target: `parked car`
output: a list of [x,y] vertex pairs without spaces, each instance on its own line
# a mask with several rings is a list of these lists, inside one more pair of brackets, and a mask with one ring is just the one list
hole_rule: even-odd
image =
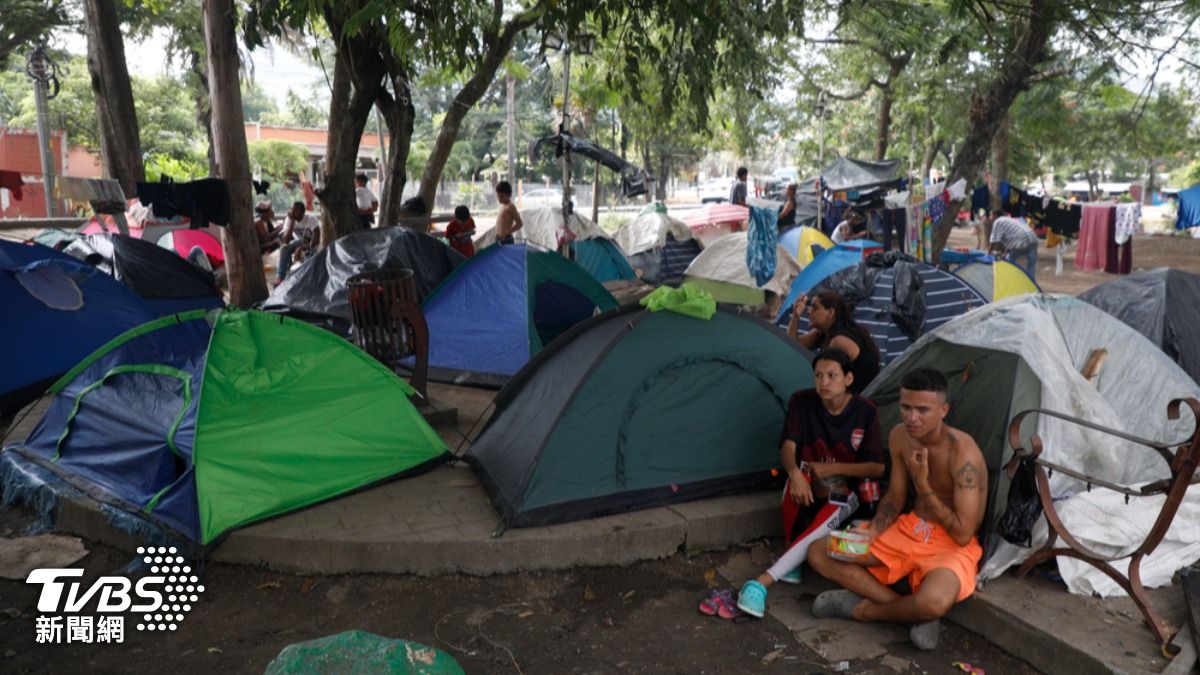
[[518,201],[518,208],[525,208],[557,206],[562,206],[563,194],[560,190],[547,188],[534,188],[523,193]]
[[701,203],[718,203],[728,201],[734,179],[726,177],[709,179],[701,183],[697,189],[699,199]]

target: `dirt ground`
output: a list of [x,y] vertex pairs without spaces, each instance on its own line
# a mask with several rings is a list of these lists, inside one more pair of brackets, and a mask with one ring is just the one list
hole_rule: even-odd
[[[453,655],[467,673],[836,673],[836,665],[805,649],[775,619],[727,621],[698,614],[696,604],[706,595],[713,570],[737,550],[688,558],[682,555],[623,568],[586,568],[563,572],[526,573],[485,578],[452,576],[431,579],[386,575],[299,577],[246,566],[211,564],[203,568],[204,595],[174,633],[136,632],[128,617],[124,645],[41,645],[34,643],[37,587],[0,579],[0,670],[6,673],[88,672],[97,673],[152,672],[259,673],[287,645],[348,630],[363,630],[435,646]],[[1035,673],[1029,666],[994,647],[980,637],[946,623],[937,652],[918,652],[907,643],[890,646],[890,656],[910,663],[906,672],[955,673],[952,662],[963,660],[993,673]],[[86,579],[116,572],[130,561],[131,555],[88,541],[89,555],[74,566],[86,569]],[[0,512],[0,535],[17,536],[29,516],[8,508]],[[851,664],[848,673],[896,673],[876,660]]]

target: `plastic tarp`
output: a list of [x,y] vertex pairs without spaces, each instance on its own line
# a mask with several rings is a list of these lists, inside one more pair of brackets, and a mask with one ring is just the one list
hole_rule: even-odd
[[[980,308],[925,335],[881,373],[866,395],[874,396],[895,383],[926,350],[941,342],[960,347],[1016,355],[1036,380],[1034,396],[1009,402],[994,399],[986,414],[1012,417],[1025,408],[1039,407],[1057,411],[1148,439],[1173,443],[1186,439],[1193,431],[1193,421],[1187,413],[1174,422],[1166,418],[1167,403],[1174,398],[1200,396],[1200,388],[1175,363],[1133,329],[1085,302],[1062,295],[1028,295],[1006,299]],[[1022,432],[1025,439],[1035,429],[1043,440],[1043,458],[1119,484],[1137,486],[1169,476],[1167,463],[1153,450],[1053,418],[1039,417]],[[1053,473],[1050,486],[1068,531],[1114,547],[1145,536],[1144,525],[1158,513],[1162,498],[1111,499],[1098,487],[1089,494],[1084,484],[1060,473]],[[1142,568],[1142,579],[1149,588],[1169,583],[1173,571],[1194,561],[1199,492],[1192,490],[1166,538]],[[1033,547],[1026,549],[1001,541],[983,566],[980,579],[992,578],[1022,561],[1045,542],[1046,528],[1043,519],[1034,532]],[[1090,566],[1066,564],[1059,558],[1059,570],[1072,593],[1115,592],[1104,573]],[[1107,349],[1107,358],[1094,386],[1079,373],[1095,349]],[[980,368],[985,367],[982,359],[971,359]],[[1123,571],[1127,561],[1113,564]],[[1005,459],[1012,454],[1005,446]]]
[[190,312],[150,322],[125,333],[77,365],[52,388],[55,395],[38,425],[18,450],[86,492],[182,534],[201,545],[212,544],[229,529],[306,506],[391,477],[432,467],[447,448],[407,399],[413,389],[376,360],[331,333],[291,319],[254,311]]
[[633,197],[645,194],[649,188],[649,184],[653,179],[645,170],[630,163],[614,153],[586,139],[580,138],[569,133],[561,133],[537,139],[531,142],[529,149],[530,161],[535,164],[539,162],[537,154],[543,144],[553,144],[555,148],[555,156],[559,157],[565,151],[587,157],[620,174],[622,181],[622,193],[624,197]]
[[450,655],[438,649],[407,640],[386,638],[363,631],[344,632],[326,637],[288,645],[266,667],[263,675],[327,675],[333,673],[388,673],[392,675],[463,675],[464,671]]
[[[51,382],[93,351],[122,332],[155,318],[157,314],[141,298],[112,278],[66,255],[47,247],[0,240],[0,314],[4,328],[0,332],[0,412],[12,412],[40,395]],[[20,279],[26,272],[47,266],[54,267],[59,275],[65,275],[82,294],[83,306],[76,310],[53,309],[28,291]]]
[[423,299],[465,260],[463,256],[432,236],[402,226],[361,231],[341,238],[292,269],[284,281],[262,305],[268,311],[333,317],[347,321],[352,318],[348,298],[348,284],[351,277],[360,273],[377,270],[412,269],[418,298]]
[[540,354],[495,397],[496,411],[466,455],[505,524],[514,527],[564,522],[775,485],[772,470],[778,465],[778,440],[788,399],[795,390],[811,386],[810,353],[765,322],[720,307],[709,321],[669,312],[650,312],[631,306],[581,323]]
[[632,256],[654,249],[662,248],[666,243],[668,234],[672,235],[676,241],[686,241],[694,238],[692,231],[682,221],[663,212],[644,210],[638,217],[622,226],[614,235],[615,241],[627,255]]
[[859,264],[864,258],[864,254],[871,249],[879,248],[879,244],[872,241],[855,240],[839,244],[820,253],[800,273],[791,284],[775,322],[784,326],[790,318],[791,307],[801,294],[811,294],[812,289],[831,275],[839,271]]
[[1181,230],[1200,227],[1200,183],[1178,193],[1178,204],[1176,224],[1176,229]]
[[[543,250],[553,251],[558,249],[560,232],[564,229],[561,206],[551,206],[520,210],[523,226],[513,233],[514,243],[523,243],[532,245]],[[569,228],[575,240],[604,239],[612,238],[605,231],[589,219],[574,211],[569,218]],[[495,244],[495,230],[493,226],[474,238],[477,250]]]
[[842,157],[835,160],[823,170],[824,187],[835,192],[846,191],[864,191],[875,188],[891,187],[899,184],[900,178],[897,173],[900,160],[870,161]]
[[221,307],[224,302],[211,274],[199,269],[183,258],[152,243],[126,236],[106,234],[86,235],[65,248],[64,252],[112,276],[143,298],[151,302],[162,315],[193,309]]
[[178,229],[163,234],[157,240],[157,245],[169,250],[173,250],[183,258],[187,258],[194,247],[199,247],[208,258],[211,266],[216,269],[224,265],[224,251],[221,241],[218,236],[204,230]]
[[799,264],[781,247],[777,246],[777,263],[772,278],[760,287],[751,276],[746,264],[748,243],[747,232],[738,232],[721,237],[702,251],[687,269],[685,277],[722,282],[751,289],[759,289],[771,292],[781,296],[785,294],[792,281],[800,272]]
[[1196,381],[1200,383],[1200,276],[1169,268],[1141,271],[1100,284],[1079,295],[1080,299],[1098,307],[1128,325],[1158,346]]
[[712,295],[690,283],[682,285],[679,289],[665,286],[659,287],[639,301],[640,305],[653,312],[662,311],[671,311],[694,318],[707,320],[712,318],[716,311],[716,302]]

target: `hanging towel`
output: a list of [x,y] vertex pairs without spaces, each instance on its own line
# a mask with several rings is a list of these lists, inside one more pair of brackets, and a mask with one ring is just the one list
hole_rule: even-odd
[[758,207],[750,207],[749,227],[747,233],[746,265],[749,272],[759,287],[765,286],[774,276],[776,265],[776,252],[778,233],[776,225],[776,215],[774,210]]
[[24,183],[20,173],[15,171],[0,170],[0,188],[8,189],[12,193],[13,197],[16,201],[21,201],[23,197],[22,187]]
[[1116,245],[1122,245],[1129,241],[1136,232],[1141,223],[1141,203],[1134,202],[1118,204],[1116,208],[1115,241]]
[[1076,269],[1085,270],[1104,270],[1108,264],[1108,247],[1112,232],[1110,228],[1115,211],[1111,204],[1086,204],[1083,209],[1078,247],[1075,260]]
[[180,215],[191,217],[190,227],[194,229],[206,227],[210,223],[223,226],[229,223],[230,215],[230,196],[225,180],[215,178],[206,178],[186,183],[163,182],[153,183],[138,182],[137,187],[137,194],[143,205],[152,206],[154,216],[161,218],[170,218]]

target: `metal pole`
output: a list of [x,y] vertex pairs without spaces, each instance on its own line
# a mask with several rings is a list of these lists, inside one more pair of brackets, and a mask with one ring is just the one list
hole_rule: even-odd
[[817,218],[816,222],[818,231],[824,232],[822,227],[823,211],[822,196],[824,188],[823,181],[824,153],[824,123],[825,119],[824,108],[824,97],[822,92],[818,97],[817,112],[819,119],[819,160],[817,184],[816,188],[817,212]]
[[[568,127],[570,79],[570,36],[568,34],[563,46],[564,52],[564,75],[562,117],[560,124],[560,141],[563,133],[567,133]],[[569,231],[569,218],[571,199],[571,190],[570,186],[571,174],[571,167],[569,153],[565,148],[565,142],[562,157],[563,195],[562,209],[564,230]],[[564,243],[560,251],[564,257],[569,257],[569,243]]]
[[54,178],[53,165],[51,157],[51,141],[48,116],[47,82],[43,79],[34,78],[37,125],[46,211],[47,218],[55,217],[53,193],[54,193]]
[[507,96],[506,110],[507,124],[507,141],[508,169],[507,174],[510,185],[516,185],[516,132],[515,125],[516,121],[515,110],[515,78],[511,73],[506,76]]
[[[385,198],[389,170],[386,144],[384,138],[384,126],[379,108],[375,106],[374,111],[383,170],[377,171],[380,184],[379,188],[380,192],[379,197],[381,200]],[[389,212],[389,219],[394,217],[390,214],[395,214],[399,204],[390,205]],[[392,223],[379,223],[378,227],[387,227]],[[428,207],[430,212],[432,212],[432,207]]]

